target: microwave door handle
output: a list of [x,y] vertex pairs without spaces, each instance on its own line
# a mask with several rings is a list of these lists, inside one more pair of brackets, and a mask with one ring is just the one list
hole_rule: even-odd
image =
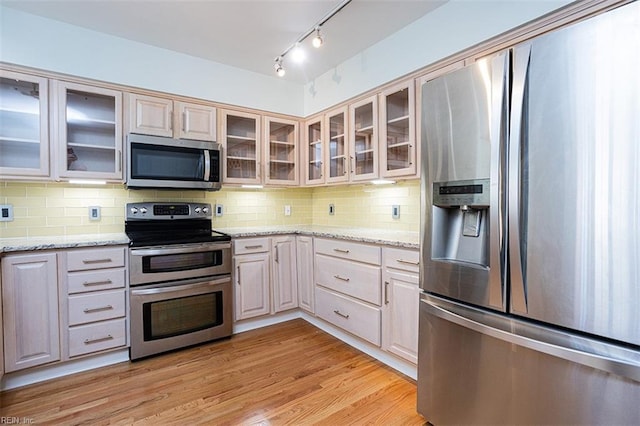
[[203,153],[204,153],[205,166],[204,171],[204,181],[208,182],[210,180],[211,168],[211,163],[210,154],[209,150],[205,149]]

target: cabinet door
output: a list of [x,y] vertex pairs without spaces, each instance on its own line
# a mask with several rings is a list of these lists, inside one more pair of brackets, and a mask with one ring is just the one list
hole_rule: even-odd
[[325,175],[327,183],[341,182],[345,182],[349,180],[349,164],[348,160],[349,156],[347,138],[347,106],[328,112],[325,118],[325,128],[326,134],[325,138],[327,145],[325,156]]
[[357,181],[374,179],[378,177],[378,114],[377,97],[374,96],[349,106],[349,144],[351,167],[351,173],[350,180]]
[[324,158],[323,125],[323,121],[321,117],[309,120],[305,124],[305,128],[304,132],[305,142],[304,165],[305,183],[308,185],[320,184],[324,183],[323,162]]
[[5,372],[11,372],[60,360],[58,297],[56,253],[45,254],[9,255],[2,259],[2,294],[4,338]]
[[176,135],[178,138],[207,141],[216,141],[216,108],[211,106],[195,104],[180,102],[176,102],[177,118],[179,122],[177,126],[178,131]]
[[173,137],[173,100],[136,94],[129,94],[129,132],[134,133],[170,137]]
[[49,133],[48,110],[48,79],[23,74],[0,70],[0,174],[1,178],[14,177],[46,177],[50,175],[49,162]]
[[294,236],[272,237],[273,253],[273,276],[274,312],[278,312],[298,307],[297,279],[296,256],[296,241]]
[[270,296],[269,292],[270,286],[269,261],[270,257],[268,253],[261,253],[250,255],[242,255],[234,257],[234,275],[235,319],[240,320],[268,314],[270,313]]
[[386,269],[384,273],[383,318],[382,348],[403,358],[413,363],[417,363],[418,331],[419,303],[420,292],[418,274],[412,273],[405,273]]
[[222,127],[221,142],[223,146],[224,178],[224,183],[255,184],[261,184],[262,180],[260,159],[261,153],[259,136],[260,132],[260,115],[231,111],[223,111],[221,115]]
[[313,314],[315,307],[314,300],[314,275],[313,252],[313,237],[299,236],[296,239],[296,256],[297,272],[298,294],[299,307]]
[[298,121],[265,117],[264,122],[264,137],[266,149],[265,156],[265,163],[266,171],[265,184],[290,185],[297,185],[299,181],[298,174],[298,144],[299,126]]
[[382,177],[410,176],[416,174],[415,109],[415,90],[413,84],[407,83],[388,89],[380,94],[380,172]]
[[65,178],[93,178],[113,180],[122,180],[122,93],[112,90],[65,82],[55,81],[57,128],[58,162],[58,176]]

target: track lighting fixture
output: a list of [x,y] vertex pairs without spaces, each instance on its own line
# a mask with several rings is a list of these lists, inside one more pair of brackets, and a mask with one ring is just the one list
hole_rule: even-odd
[[293,62],[300,63],[304,61],[304,52],[300,44],[312,34],[315,32],[315,36],[312,40],[312,45],[316,48],[321,47],[324,43],[323,37],[320,33],[320,29],[325,23],[339,12],[353,0],[342,0],[335,8],[328,13],[310,29],[301,35],[296,41],[277,57],[274,67],[277,75],[281,77],[286,73],[282,65],[284,57],[291,52],[291,58]]

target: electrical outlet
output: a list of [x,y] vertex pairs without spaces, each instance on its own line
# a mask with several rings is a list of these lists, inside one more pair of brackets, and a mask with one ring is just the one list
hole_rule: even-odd
[[286,216],[290,216],[291,214],[291,206],[289,205],[285,205],[284,208],[284,215]]
[[215,204],[215,216],[223,216],[223,205],[221,204]]
[[13,206],[10,204],[6,205],[0,205],[0,221],[13,221]]
[[398,205],[392,205],[392,218],[395,219],[399,219],[400,217],[400,206]]
[[335,207],[334,204],[329,204],[329,215],[334,215],[335,211]]
[[101,211],[100,206],[89,206],[89,219],[92,221],[99,221],[101,218]]

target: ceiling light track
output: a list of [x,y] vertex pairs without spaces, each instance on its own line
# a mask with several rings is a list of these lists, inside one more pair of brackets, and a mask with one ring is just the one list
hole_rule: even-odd
[[324,40],[320,32],[322,26],[352,1],[353,0],[343,0],[333,9],[321,18],[315,25],[298,37],[298,39],[280,54],[275,60],[274,68],[277,75],[281,77],[285,75],[285,70],[283,64],[284,57],[290,52],[295,49],[299,49],[299,44],[312,34],[316,33],[312,42],[313,46],[317,48],[321,47],[324,43]]

